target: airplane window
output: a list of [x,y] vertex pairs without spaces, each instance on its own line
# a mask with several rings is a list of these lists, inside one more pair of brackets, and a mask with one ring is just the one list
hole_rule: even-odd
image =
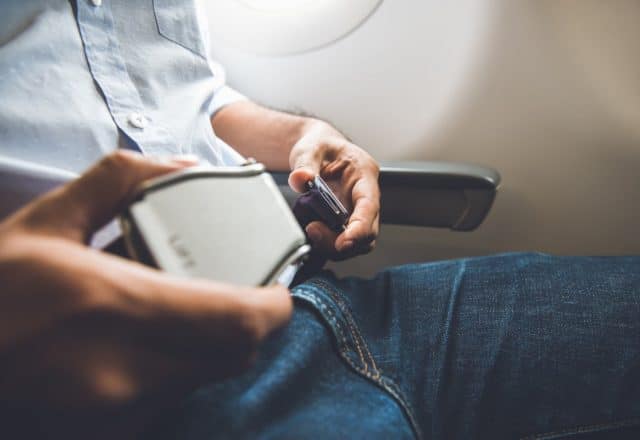
[[235,47],[254,53],[265,55],[280,55],[300,53],[319,48],[336,41],[350,33],[363,23],[376,9],[383,0],[208,0],[206,9],[209,16],[210,31],[213,36]]

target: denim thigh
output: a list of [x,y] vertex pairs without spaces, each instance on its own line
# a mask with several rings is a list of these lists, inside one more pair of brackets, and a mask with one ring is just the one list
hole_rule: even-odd
[[293,289],[296,307],[291,324],[268,341],[254,369],[244,376],[199,390],[182,407],[175,424],[178,436],[188,438],[238,437],[319,438],[527,438],[639,438],[640,418],[640,257],[557,257],[539,254],[509,254],[405,266],[385,270],[369,281],[355,278],[337,279],[327,272]]
[[501,255],[398,267],[383,271],[372,280],[336,279],[326,276],[311,283],[335,294],[350,312],[380,375],[398,386],[409,415],[417,424],[417,432],[426,438],[640,438],[640,273],[640,257],[560,257],[538,254],[507,254]]
[[[413,439],[414,435],[403,410],[393,396],[381,389],[365,375],[359,374],[346,359],[359,356],[355,343],[338,308],[332,302],[306,295],[304,300],[298,297],[298,293],[314,291],[316,287],[308,286],[294,290],[294,312],[290,323],[264,344],[253,367],[244,375],[199,389],[175,412],[154,428],[147,438],[214,439],[336,439],[380,438]],[[334,334],[340,334],[338,341]]]

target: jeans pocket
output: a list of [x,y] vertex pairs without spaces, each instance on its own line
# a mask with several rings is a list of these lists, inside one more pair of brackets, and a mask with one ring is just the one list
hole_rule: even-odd
[[159,34],[165,38],[181,46],[199,56],[206,59],[206,52],[201,30],[199,25],[196,5],[194,0],[153,0],[153,6]]

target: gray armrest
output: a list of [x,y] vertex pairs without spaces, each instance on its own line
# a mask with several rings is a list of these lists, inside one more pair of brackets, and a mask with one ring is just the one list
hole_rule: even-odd
[[[490,210],[500,181],[500,175],[493,169],[481,166],[463,163],[462,162],[389,162],[381,164],[379,183],[381,190],[381,223],[430,227],[444,227],[461,231],[473,230],[480,225]],[[272,173],[285,197],[291,205],[297,196],[287,185],[288,172]]]
[[435,227],[444,227],[460,231],[469,231],[478,227],[486,217],[492,205],[500,180],[500,175],[493,169],[463,162],[426,162],[381,163],[380,181],[381,193],[381,223]]

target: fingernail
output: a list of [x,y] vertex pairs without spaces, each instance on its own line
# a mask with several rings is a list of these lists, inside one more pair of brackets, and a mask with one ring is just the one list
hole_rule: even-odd
[[176,155],[174,156],[148,156],[149,160],[158,164],[165,165],[192,166],[198,164],[198,158],[193,155]]
[[345,241],[347,242],[343,242],[343,243],[340,247],[339,251],[342,252],[348,250],[352,247],[353,247],[354,243],[353,241]]
[[171,162],[182,165],[195,165],[199,163],[199,159],[196,155],[190,154],[185,154],[183,155],[178,155],[172,156],[169,158]]

